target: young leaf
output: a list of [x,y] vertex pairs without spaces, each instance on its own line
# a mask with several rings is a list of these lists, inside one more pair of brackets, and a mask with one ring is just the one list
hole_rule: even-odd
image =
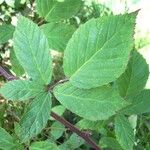
[[131,58],[127,67],[126,71],[121,75],[117,81],[119,91],[121,96],[124,97],[128,97],[133,96],[139,93],[145,87],[149,74],[149,68],[148,64],[147,64],[145,59],[143,58],[141,54],[139,54],[135,49],[132,53]]
[[135,12],[130,14],[120,15],[115,16],[111,15],[96,19],[92,19],[83,25],[74,33],[67,46],[65,51],[64,60],[64,67],[65,75],[70,78],[71,83],[75,86],[88,89],[91,88],[98,87],[113,81],[121,75],[125,71],[128,61],[130,52],[133,46],[133,34],[137,12]]
[[5,99],[10,100],[18,100],[22,101],[23,100],[27,100],[31,98],[33,98],[39,93],[43,91],[44,91],[43,86],[36,82],[31,81],[19,80],[14,80],[12,81],[11,81],[7,83],[3,86],[0,89],[0,93]]
[[121,109],[127,105],[127,103],[121,98],[117,92],[110,87],[108,86],[103,86],[98,88],[87,90],[81,89],[75,88],[77,87],[72,86],[70,82],[68,82],[61,85],[56,86],[54,89],[54,94],[58,101],[68,109],[78,115],[86,119],[95,121],[98,120],[102,120],[107,119],[111,116],[115,114],[116,112],[117,111]]
[[24,142],[35,136],[41,132],[41,131],[45,126],[49,118],[51,106],[51,97],[50,93],[42,93],[38,95],[37,96],[28,107],[26,112],[23,116],[21,120],[21,137],[22,142]]
[[51,49],[60,51],[61,52],[65,50],[63,49],[65,49],[68,42],[75,30],[75,28],[73,26],[65,24],[66,23],[47,23],[49,24],[45,24],[40,27],[42,28],[48,40],[49,45]]
[[65,125],[63,125],[59,122],[55,121],[51,126],[51,131],[50,132],[52,139],[55,139],[56,140],[60,138],[65,130],[66,130],[64,126]]
[[149,101],[150,97],[150,90],[148,89],[146,90],[144,90],[140,93],[131,99],[130,98],[131,105],[130,105],[125,109],[122,111],[126,114],[130,114],[128,115],[136,114],[140,114],[148,112],[150,112],[150,99]]
[[134,140],[134,132],[127,118],[123,115],[117,115],[115,119],[115,129],[116,137],[119,143],[124,150],[133,150]]
[[13,33],[15,29],[14,26],[5,24],[3,25],[1,25],[0,28],[0,44],[4,44],[5,43],[10,39],[13,37]]
[[12,136],[6,131],[4,131],[6,130],[0,127],[0,149],[7,150],[17,150],[15,149],[20,150],[21,150],[21,146],[18,142],[14,140]]
[[10,60],[12,67],[12,71],[18,76],[22,75],[23,73],[24,75],[24,70],[22,66],[20,64],[17,58],[13,49],[11,49],[10,54]]
[[28,19],[24,17],[20,17],[15,31],[14,34],[13,41],[14,39],[14,50],[16,54],[17,58],[24,69],[28,74],[30,76],[35,80],[44,84],[48,84],[50,82],[52,73],[52,66],[51,57],[50,55],[48,43],[46,38],[44,34],[39,28],[39,27]]
[[30,147],[29,146],[29,150],[59,150],[59,149],[56,144],[52,143],[48,141],[38,141],[40,142],[36,142],[32,143]]
[[44,17],[46,21],[51,22],[56,22],[62,20],[71,18],[73,15],[78,14],[76,13],[80,10],[82,3],[82,1],[80,0],[65,0],[62,2],[60,2],[56,0],[36,0],[37,6],[37,11],[41,17]]

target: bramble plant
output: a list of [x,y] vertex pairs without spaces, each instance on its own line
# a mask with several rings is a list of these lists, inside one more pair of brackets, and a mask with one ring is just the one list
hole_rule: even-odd
[[[0,93],[6,100],[7,104],[11,104],[15,107],[20,107],[20,112],[18,109],[15,115],[17,118],[13,123],[13,129],[8,133],[3,125],[0,129],[0,149],[7,150],[11,149],[18,150],[28,149],[33,150],[58,150],[87,149],[93,148],[97,150],[108,148],[122,150],[131,150],[136,149],[136,134],[129,120],[131,116],[150,112],[150,89],[144,89],[149,75],[149,67],[142,55],[134,48],[134,30],[136,26],[136,18],[139,11],[117,15],[110,14],[90,19],[84,23],[78,24],[78,27],[71,23],[71,18],[77,14],[83,6],[82,0],[67,0],[63,1],[47,0],[36,0],[36,9],[40,22],[21,15],[18,17],[17,26],[5,25],[0,26],[0,44],[6,43],[13,36],[13,50],[11,50],[11,59],[13,75],[6,70],[5,67],[0,67],[0,72],[9,82],[5,83],[0,89]],[[63,66],[64,74],[58,81],[54,80],[54,71],[57,70],[53,55],[51,57],[51,49],[64,53],[63,58]],[[76,119],[70,123],[61,116],[66,113],[69,115],[64,115],[70,120],[69,114]],[[68,140],[62,139],[63,134],[70,134],[69,130],[77,134],[71,134]],[[96,134],[93,137],[95,141],[91,138],[91,134]],[[111,128],[107,132],[106,128]]]

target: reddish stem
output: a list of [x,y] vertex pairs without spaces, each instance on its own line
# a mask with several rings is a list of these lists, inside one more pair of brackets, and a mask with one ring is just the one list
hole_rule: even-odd
[[98,146],[90,137],[90,135],[84,132],[83,132],[69,122],[60,116],[53,112],[51,112],[51,116],[56,120],[63,124],[64,125],[66,125],[64,126],[68,128],[73,132],[77,134],[77,135],[81,137],[89,144],[96,150],[101,150]]

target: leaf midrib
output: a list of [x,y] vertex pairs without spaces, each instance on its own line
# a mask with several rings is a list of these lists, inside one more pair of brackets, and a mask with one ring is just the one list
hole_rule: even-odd
[[103,50],[104,46],[116,35],[119,31],[117,31],[106,41],[105,41],[101,48],[98,50],[97,51],[94,55],[90,56],[92,57],[90,58],[77,69],[71,76],[70,80],[83,68],[87,63],[88,65],[88,61],[89,63],[97,54],[98,53]]
[[[111,102],[116,103],[116,101],[108,101],[105,97],[105,100],[92,99],[87,98],[88,99],[84,99],[86,98],[76,97],[72,95],[67,94],[69,95],[61,93],[55,91],[55,93],[59,94],[57,95],[62,95],[67,97],[71,97],[76,99],[80,99],[86,101],[88,101],[86,100],[89,99],[87,100],[91,102],[95,101],[93,102],[97,102],[102,103],[100,102],[104,103],[108,103],[112,104],[113,103]],[[114,98],[118,96],[113,96],[113,98]],[[118,102],[118,101],[117,100],[117,102]]]
[[[24,35],[24,33],[20,31],[21,30],[17,28],[18,32],[24,36],[25,38],[26,39],[27,39],[28,44],[29,42],[29,47],[30,51],[27,52],[30,52],[33,58],[33,62],[34,62],[38,71],[40,75],[42,80],[43,80],[44,83],[46,83],[46,80],[45,80],[40,68],[37,62],[37,60],[33,53],[33,49],[32,49],[30,41],[26,35],[25,33]],[[17,37],[16,40],[18,40]],[[31,26],[31,23],[30,24]],[[35,31],[35,28],[34,29]],[[41,33],[40,34],[41,36]]]
[[46,15],[45,18],[45,19],[49,19],[47,17],[50,15],[57,5],[57,1]]
[[[37,114],[34,121],[31,126],[27,133],[26,132],[26,136],[29,135],[30,135],[31,137],[30,132],[31,127],[32,129],[33,123],[34,125],[37,119],[37,115],[38,117],[39,115],[42,111],[41,111],[43,108],[43,106],[46,102],[49,95],[49,93],[47,93],[45,97],[45,100],[43,102],[41,107],[40,108],[40,109]],[[26,138],[26,137],[23,139],[23,142]],[[42,97],[41,94],[40,96]]]

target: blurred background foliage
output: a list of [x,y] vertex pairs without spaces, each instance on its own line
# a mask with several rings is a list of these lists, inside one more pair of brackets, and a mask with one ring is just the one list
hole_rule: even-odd
[[[100,16],[114,14],[121,14],[134,11],[140,9],[139,15],[138,15],[134,38],[135,38],[135,47],[145,58],[148,64],[150,65],[150,23],[149,19],[150,9],[150,0],[84,0],[83,5],[77,15],[69,19],[63,21],[72,25],[77,29],[81,23],[82,24],[92,18],[96,18]],[[24,71],[19,64],[15,55],[13,51],[12,42],[12,35],[17,22],[17,17],[21,14],[31,19],[35,22],[40,25],[45,23],[42,18],[39,17],[35,10],[36,5],[34,0],[0,0],[0,64],[7,69],[11,71],[15,75],[24,77]],[[106,121],[95,122],[91,122],[77,117],[70,112],[66,111],[64,107],[58,104],[58,102],[54,100],[53,106],[53,111],[54,111],[63,116],[72,123],[84,130],[92,131],[92,135],[98,142],[100,138],[100,143],[101,147],[107,150],[113,149],[116,150],[121,149],[115,138],[113,125],[112,118]],[[36,141],[48,139],[62,145],[60,147],[61,150],[71,150],[75,149],[82,150],[89,150],[89,146],[84,144],[84,141],[66,129],[59,123],[51,119],[47,126],[40,135],[31,142]],[[5,129],[16,136],[19,125],[17,124],[18,120],[22,114],[26,104],[21,104],[4,101],[1,97],[0,100],[0,126],[5,127]],[[138,117],[135,115],[129,117],[130,122],[132,126],[136,132],[135,150],[150,150],[150,114],[144,114]],[[62,63],[63,53],[53,50],[52,51],[54,72],[53,75],[53,82],[56,82],[64,78]],[[7,30],[11,31],[4,37],[2,32]],[[0,77],[0,86],[5,82],[4,78]],[[146,88],[150,88],[150,77],[147,83]],[[2,26],[5,24],[8,24],[7,28]],[[12,132],[15,128],[15,133]]]

